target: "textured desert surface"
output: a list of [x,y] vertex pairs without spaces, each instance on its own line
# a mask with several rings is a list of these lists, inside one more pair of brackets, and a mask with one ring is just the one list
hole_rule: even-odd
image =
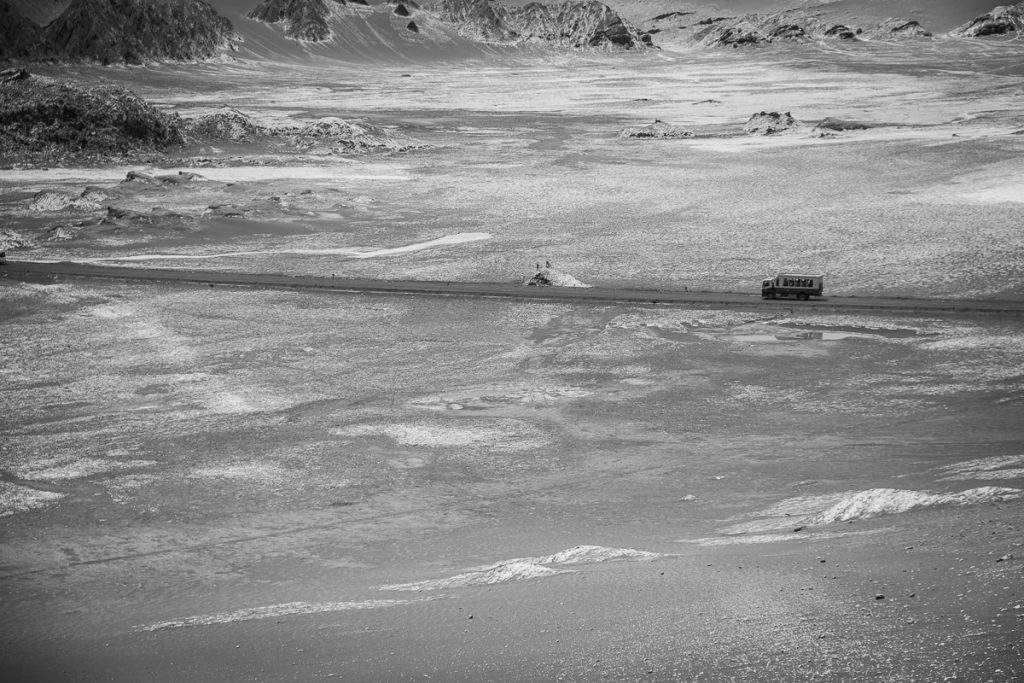
[[[1024,335],[1020,314],[954,314],[936,309],[843,313],[793,301],[766,307],[529,301],[489,297],[365,294],[19,274],[0,266],[0,663],[10,680],[685,681],[1012,681],[1024,678]],[[471,45],[456,33],[431,43],[429,17],[417,39],[343,50],[282,39],[277,28],[244,24],[249,2],[214,2],[247,38],[231,59],[141,66],[33,63],[31,76],[126,87],[161,111],[191,120],[234,109],[258,135],[230,140],[189,139],[173,150],[104,161],[0,162],[0,232],[9,262],[72,262],[140,268],[413,281],[524,283],[541,267],[564,284],[757,294],[762,276],[786,269],[825,273],[827,296],[1010,301],[1024,297],[1023,48],[1018,40],[815,41],[745,49],[554,50],[538,45]],[[911,14],[939,33],[991,8],[937,6]],[[885,18],[896,2],[828,3],[835,16]],[[614,7],[635,25],[686,4],[623,2]],[[744,130],[758,112],[791,113],[794,125],[774,135]],[[368,148],[338,146],[339,119],[365,127]],[[686,133],[666,140],[621,136],[658,120]],[[726,13],[783,8],[750,2],[719,3]]]

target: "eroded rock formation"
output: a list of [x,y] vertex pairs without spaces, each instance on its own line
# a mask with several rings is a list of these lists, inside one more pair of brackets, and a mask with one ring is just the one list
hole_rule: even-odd
[[248,14],[249,18],[269,24],[282,24],[286,36],[293,39],[320,42],[329,40],[333,35],[328,21],[334,12],[350,3],[346,0],[265,0]]
[[1013,5],[996,7],[989,12],[979,16],[951,31],[950,35],[957,37],[976,38],[980,37],[1010,35],[1024,32],[1024,2]]
[[48,159],[57,164],[66,157],[82,157],[107,158],[160,150],[184,143],[180,118],[163,113],[124,88],[115,86],[93,86],[82,88],[72,83],[34,76],[0,80],[0,156],[13,158]]
[[660,120],[655,120],[654,123],[644,126],[628,127],[620,130],[618,137],[622,139],[680,139],[693,137],[695,133],[679,126],[672,125]]
[[650,37],[626,22],[611,8],[596,0],[574,1],[555,4],[530,3],[522,7],[508,6],[488,0],[443,0],[431,8],[442,19],[456,25],[465,33],[478,39],[508,42],[529,41],[551,43],[575,48],[598,47],[640,48],[650,44]]
[[789,112],[783,113],[762,111],[750,117],[744,126],[744,132],[753,135],[772,135],[793,130],[798,126],[798,122],[792,116]]

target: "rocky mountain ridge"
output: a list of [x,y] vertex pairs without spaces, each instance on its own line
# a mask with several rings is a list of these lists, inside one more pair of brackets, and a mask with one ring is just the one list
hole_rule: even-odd
[[914,19],[892,18],[867,26],[853,26],[830,20],[822,12],[799,9],[793,9],[767,14],[754,13],[736,17],[711,16],[698,12],[671,12],[653,17],[645,27],[659,45],[673,43],[683,46],[694,46],[706,48],[763,46],[775,43],[792,43],[863,39],[880,40],[901,40],[932,37],[932,33],[924,28]]
[[[822,2],[793,9],[722,16],[709,0],[693,2],[645,20],[636,20],[643,7],[678,7],[659,0],[627,2],[623,0],[568,0],[555,4],[514,0],[439,0],[422,8],[413,0],[41,0],[0,0],[0,60],[38,61],[42,60],[140,64],[159,61],[192,61],[219,57],[238,47],[246,59],[262,59],[278,55],[373,58],[374,52],[415,59],[417,55],[445,55],[457,41],[463,54],[484,54],[494,46],[546,45],[557,49],[729,48],[841,40],[901,40],[933,37],[928,28],[911,18],[878,19],[878,12],[853,13],[849,2]],[[948,36],[973,39],[1024,33],[1024,3],[997,7],[955,28]],[[899,8],[887,0],[872,0],[871,7]],[[720,4],[734,8],[755,7],[750,1]],[[779,9],[789,3],[779,0],[762,6]],[[253,49],[246,48],[244,36],[253,39]],[[44,27],[35,22],[54,16]],[[972,1],[972,12],[984,6]],[[623,17],[627,6],[632,21]]]
[[265,0],[248,13],[248,17],[257,21],[270,24],[282,24],[287,37],[298,40],[317,41],[326,41],[332,37],[330,22],[332,15],[348,5],[367,5],[366,0]]
[[[150,61],[191,61],[213,57],[221,50],[229,47],[238,37],[231,23],[204,0],[179,0],[173,3],[162,0],[73,0],[60,15],[44,27],[38,27],[23,17],[13,29],[18,35],[18,40],[0,42],[0,59],[79,61],[138,64]],[[4,1],[0,6],[0,16],[17,16],[9,4]],[[5,33],[13,30],[9,19],[6,23]]]

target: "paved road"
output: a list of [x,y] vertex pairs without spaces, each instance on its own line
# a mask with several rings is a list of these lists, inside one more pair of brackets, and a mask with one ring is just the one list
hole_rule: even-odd
[[572,302],[682,305],[706,308],[718,307],[754,310],[790,309],[825,312],[872,312],[950,314],[983,313],[1024,317],[1024,300],[933,299],[885,297],[825,297],[804,302],[789,299],[763,300],[758,293],[737,293],[657,289],[596,287],[586,288],[530,287],[514,283],[476,282],[403,281],[206,271],[147,269],[66,262],[54,263],[9,260],[0,269],[0,276],[25,280],[56,276],[250,287],[309,289],[353,293],[370,293],[414,295],[490,297]]

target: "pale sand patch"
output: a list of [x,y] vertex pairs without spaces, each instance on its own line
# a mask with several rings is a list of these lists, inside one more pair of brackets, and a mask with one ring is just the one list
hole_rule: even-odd
[[57,305],[75,303],[84,298],[94,295],[93,291],[76,286],[57,284],[18,283],[14,286],[0,287],[0,299],[25,299],[39,297],[45,297],[49,303]]
[[967,201],[983,203],[996,203],[1001,202],[1024,203],[1024,184],[1018,183],[991,187],[962,193],[958,196]]
[[1024,478],[1024,455],[1009,455],[1005,456],[995,456],[977,459],[951,465],[941,468],[949,474],[938,481],[947,481],[977,479],[984,479],[988,480]]
[[707,547],[711,547],[742,544],[761,544],[796,541],[814,541],[848,537],[849,536],[880,533],[886,530],[876,529],[870,530],[847,532],[825,532],[803,533],[796,532],[754,535],[748,536],[725,536],[690,539],[680,539],[675,542],[689,543]]
[[37,470],[24,472],[23,478],[27,479],[47,481],[63,481],[91,476],[96,474],[153,466],[157,461],[147,460],[136,460],[124,461],[94,458],[87,458],[76,459],[63,465]]
[[476,389],[471,393],[456,393],[427,396],[411,400],[408,405],[416,408],[437,409],[453,409],[458,410],[468,406],[480,408],[510,404],[531,405],[550,405],[566,399],[582,398],[590,395],[594,392],[569,386],[547,385],[540,386],[509,384],[505,385],[493,385]]
[[207,478],[278,482],[288,475],[279,465],[263,463],[245,463],[199,468],[191,471],[187,476],[191,478]]
[[1020,498],[1024,493],[1021,489],[993,487],[989,486],[970,489],[957,493],[945,494],[900,489],[880,488],[823,495],[799,497],[785,500],[759,513],[760,519],[733,525],[723,530],[725,534],[761,533],[786,528],[823,525],[831,523],[899,514],[913,510],[942,505],[962,506],[988,502],[1005,501]]
[[194,626],[203,626],[255,620],[295,615],[301,615],[354,610],[364,610],[390,607],[426,601],[431,598],[422,598],[414,600],[377,600],[315,603],[295,602],[243,609],[232,611],[159,622],[136,628],[140,631],[153,631]]
[[527,423],[511,419],[483,424],[436,424],[426,423],[358,424],[330,430],[331,436],[384,436],[401,445],[437,448],[479,448],[499,452],[513,452],[541,448],[547,442]]
[[7,516],[33,509],[47,506],[63,498],[65,494],[54,492],[42,491],[6,482],[0,480],[0,517]]
[[356,259],[376,258],[414,252],[443,246],[447,246],[490,239],[491,233],[475,232],[467,232],[450,235],[423,242],[388,248],[351,247],[341,248],[303,249],[298,248],[218,253],[212,254],[140,254],[125,256],[82,259],[78,262],[84,263],[119,262],[132,262],[162,260],[201,260],[268,255],[343,256]]
[[456,587],[487,585],[552,576],[570,571],[554,568],[549,565],[557,566],[587,564],[615,560],[650,560],[665,556],[661,554],[625,548],[611,548],[589,545],[581,545],[551,555],[539,557],[516,558],[481,567],[472,568],[463,573],[450,577],[400,584],[382,586],[379,590],[410,591],[435,590]]

